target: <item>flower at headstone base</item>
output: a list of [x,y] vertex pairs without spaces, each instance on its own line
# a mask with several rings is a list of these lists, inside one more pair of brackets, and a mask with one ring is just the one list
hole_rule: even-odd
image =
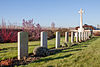
[[62,43],[62,47],[68,47],[67,43],[63,42],[65,43]]

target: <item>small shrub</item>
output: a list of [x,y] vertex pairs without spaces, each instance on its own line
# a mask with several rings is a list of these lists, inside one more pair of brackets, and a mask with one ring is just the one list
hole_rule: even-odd
[[34,47],[33,53],[35,56],[44,57],[50,55],[52,55],[58,53],[62,51],[61,49],[49,49],[45,47],[41,47],[39,46],[35,48]]
[[3,43],[16,42],[17,42],[17,32],[19,31],[15,31],[12,29],[6,29],[6,25],[4,28],[3,26],[1,30],[0,31],[0,42]]
[[45,47],[39,47],[41,46],[34,48],[33,53],[35,56],[38,56],[42,57],[50,55],[49,53],[49,49]]
[[67,43],[64,42],[62,45],[62,47],[68,47]]
[[40,38],[40,34],[42,30],[41,26],[39,24],[35,24],[35,22],[33,25],[33,19],[31,20],[25,21],[27,20],[23,19],[23,25],[22,23],[23,27],[23,31],[28,32],[30,42],[31,41],[39,40]]

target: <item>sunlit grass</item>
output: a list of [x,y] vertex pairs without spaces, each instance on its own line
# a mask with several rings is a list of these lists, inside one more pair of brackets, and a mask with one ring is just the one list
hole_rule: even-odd
[[75,46],[70,47],[69,49],[64,50],[61,52],[56,54],[41,58],[42,59],[33,62],[27,65],[22,65],[19,67],[100,67],[100,36],[99,38],[97,37],[93,38],[92,39],[85,42],[83,42]]
[[[83,42],[71,47],[64,50],[59,53],[45,57],[44,57],[39,60],[37,60],[27,65],[22,65],[19,67],[67,67],[65,66],[70,67],[99,67],[100,65],[100,37],[95,37],[85,42]],[[5,44],[0,44],[0,49],[3,49],[0,52],[0,60],[4,60],[4,59],[17,57],[17,43],[3,43]],[[33,41],[29,42],[29,53],[32,53],[34,48],[37,46],[40,46],[40,41]],[[48,40],[48,48],[52,48],[55,47],[55,38],[51,40]],[[61,45],[64,41],[64,37],[61,37]],[[69,40],[70,42],[70,39]]]
[[[4,59],[17,57],[18,51],[17,52],[18,47],[17,49],[17,43],[0,43],[0,50],[1,48],[0,55],[0,60],[4,60]],[[27,44],[29,45],[28,48],[29,51],[27,52],[32,53],[33,51],[33,50],[36,46],[40,46],[40,41],[31,41]],[[48,40],[48,48],[52,48],[55,47],[55,41],[56,43],[55,39],[56,41],[55,37],[54,39]],[[61,44],[63,39],[64,41],[64,37],[61,37]]]

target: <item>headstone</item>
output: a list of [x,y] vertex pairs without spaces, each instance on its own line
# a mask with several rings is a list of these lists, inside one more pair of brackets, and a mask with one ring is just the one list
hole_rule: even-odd
[[87,37],[89,40],[89,32],[87,32]]
[[93,30],[90,30],[91,37],[93,34]]
[[87,41],[87,32],[85,32],[85,38]]
[[87,32],[86,33],[86,41],[88,39]]
[[89,30],[89,36],[91,36],[91,32]]
[[27,57],[28,55],[28,33],[26,32],[18,32],[18,60],[19,60],[25,56]]
[[81,32],[79,32],[79,42],[81,42]]
[[84,41],[86,41],[86,32],[84,32]]
[[59,48],[60,46],[60,32],[56,32],[56,48]]
[[81,39],[82,37],[82,41],[84,41],[84,32],[82,32]]
[[67,32],[65,32],[65,42],[68,42],[69,40],[69,33]]
[[47,33],[45,32],[41,32],[41,47],[46,47],[47,49]]
[[74,32],[71,32],[71,43],[75,42],[74,41]]
[[78,32],[76,32],[76,42],[78,42],[78,36],[79,38]]

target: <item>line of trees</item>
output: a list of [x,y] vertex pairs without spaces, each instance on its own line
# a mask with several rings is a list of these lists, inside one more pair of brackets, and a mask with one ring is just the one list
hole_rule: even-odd
[[26,21],[28,20],[23,19],[22,23],[22,27],[18,28],[17,27],[13,28],[12,26],[14,25],[9,25],[9,29],[7,26],[5,22],[3,20],[2,23],[0,31],[0,43],[4,43],[17,42],[17,34],[19,31],[28,32],[30,42],[31,41],[40,40],[40,37],[41,31],[46,31],[48,35],[48,39],[56,38],[54,37],[56,36],[55,32],[58,31],[61,33],[61,36],[64,36],[66,31],[70,31],[66,28],[61,28],[55,29],[55,25],[53,22],[52,26],[53,25],[51,28],[53,29],[45,29],[40,26],[40,24],[35,24],[33,20],[33,19]]
[[0,31],[0,42],[3,43],[16,42],[17,42],[17,34],[19,31],[28,32],[29,36],[29,40],[39,40],[40,38],[40,33],[42,30],[40,25],[39,24],[35,24],[33,23],[33,19],[31,20],[25,21],[27,20],[23,19],[22,28],[23,29],[12,29],[11,27],[12,25],[9,26],[9,28],[6,28],[7,26],[5,22],[3,20],[2,23]]

